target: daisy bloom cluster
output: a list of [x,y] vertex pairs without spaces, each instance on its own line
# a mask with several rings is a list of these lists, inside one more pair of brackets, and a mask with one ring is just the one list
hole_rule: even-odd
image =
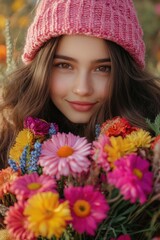
[[63,234],[66,228],[69,223],[73,225],[73,229],[80,234],[86,233],[89,235],[94,235],[99,225],[107,216],[109,210],[109,206],[103,194],[92,186],[76,187],[71,186],[64,189],[64,198],[60,199],[56,182],[53,177],[42,174],[41,176],[36,173],[22,175],[14,181],[10,189],[13,194],[15,194],[17,201],[8,211],[5,218],[5,223],[10,235],[13,239],[22,240],[28,239],[29,240],[33,240],[41,236],[50,239],[54,236],[58,239]]
[[35,171],[37,171],[37,161],[38,161],[41,150],[41,143],[45,140],[52,136],[52,135],[57,133],[58,129],[58,128],[57,124],[53,123],[47,123],[46,121],[36,118],[31,117],[27,117],[24,121],[24,129],[18,133],[17,137],[16,138],[15,143],[11,149],[10,150],[9,156],[9,160],[8,162],[11,168],[16,171],[20,170],[23,173],[29,173]]
[[13,183],[10,190],[16,197],[17,201],[14,206],[10,207],[6,215],[5,220],[8,229],[10,234],[13,239],[22,240],[28,239],[29,240],[36,239],[36,237],[41,236],[50,238],[54,236],[59,237],[63,232],[67,224],[67,221],[72,220],[68,201],[61,202],[59,199],[59,195],[56,189],[56,183],[53,177],[47,176],[42,174],[40,176],[36,173],[32,173],[30,174],[26,174],[16,179]]
[[48,123],[41,119],[30,117],[26,118],[24,122],[24,129],[19,132],[12,148],[11,148],[8,162],[10,166],[6,169],[0,171],[0,215],[1,213],[1,203],[5,203],[5,199],[14,199],[9,206],[4,218],[4,223],[11,239],[20,240],[66,240],[71,239],[82,240],[91,239],[120,240],[129,240],[142,239],[149,240],[155,237],[160,228],[157,222],[159,218],[159,214],[160,188],[160,117],[153,129],[156,129],[156,137],[152,137],[148,131],[133,126],[124,118],[118,117],[108,120],[99,127],[97,123],[96,134],[96,140],[90,144],[85,137],[77,136],[71,133],[62,133],[58,132],[58,126],[54,123]]
[[152,192],[153,184],[153,174],[150,170],[150,164],[148,160],[143,158],[138,152],[142,149],[149,149],[153,140],[149,132],[145,131],[145,130],[132,127],[127,121],[119,117],[112,120],[107,121],[102,125],[102,129],[98,138],[93,144],[94,148],[93,153],[93,158],[99,166],[106,174],[107,182],[117,188],[123,196],[125,200],[129,200],[133,203],[139,200],[141,204],[147,201],[148,195]]
[[[10,234],[14,238],[18,240],[28,239],[29,240],[35,239],[40,237],[49,238],[49,239],[53,237],[59,238],[64,232],[69,223],[72,224],[75,231],[74,225],[77,217],[73,216],[71,207],[72,203],[71,194],[68,198],[64,196],[69,191],[77,195],[77,200],[75,205],[81,212],[81,205],[77,205],[82,203],[88,206],[87,216],[83,208],[84,217],[80,216],[78,222],[76,225],[81,223],[87,227],[80,230],[80,233],[86,233],[92,236],[99,224],[106,218],[109,207],[102,193],[94,190],[92,186],[86,187],[79,187],[81,190],[79,195],[79,189],[72,187],[71,189],[67,187],[67,181],[64,186],[66,193],[61,192],[58,185],[63,177],[71,177],[75,179],[82,174],[89,172],[89,169],[91,162],[89,158],[91,151],[91,143],[88,143],[86,139],[72,134],[56,133],[57,129],[56,125],[49,124],[41,120],[29,117],[24,121],[24,129],[17,136],[16,142],[23,142],[22,154],[18,156],[17,161],[14,159],[8,159],[16,173],[15,164],[21,172],[21,175],[12,184],[10,188],[10,193],[14,195],[16,199],[14,206],[10,207],[5,218],[5,223]],[[32,158],[36,158],[37,171],[29,171]],[[22,141],[23,132],[29,132],[31,135],[30,141]],[[89,198],[86,197],[90,190]],[[19,160],[19,166],[17,163]]]

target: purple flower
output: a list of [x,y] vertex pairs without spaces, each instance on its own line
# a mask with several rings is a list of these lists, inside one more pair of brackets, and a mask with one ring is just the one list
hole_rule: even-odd
[[24,122],[24,128],[27,128],[36,135],[42,136],[48,134],[49,132],[50,127],[50,123],[47,123],[46,121],[36,118],[31,117],[27,117]]
[[120,190],[121,194],[123,195],[125,200],[129,200],[133,203],[137,201],[139,199],[140,203],[143,204],[147,199],[147,195],[151,193],[152,189],[153,179],[153,175],[149,170],[149,165],[148,161],[135,154],[131,154],[129,155],[121,158],[115,162],[115,168],[112,172],[108,173],[108,182],[113,185]]

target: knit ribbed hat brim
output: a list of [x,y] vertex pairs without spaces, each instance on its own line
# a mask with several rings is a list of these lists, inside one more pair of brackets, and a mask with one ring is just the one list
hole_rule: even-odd
[[142,69],[144,66],[145,46],[142,38],[143,34],[132,0],[41,0],[36,12],[36,15],[33,22],[28,30],[24,52],[22,58],[25,63],[31,62],[36,54],[46,41],[54,37],[62,35],[83,34],[89,36],[93,36],[113,41],[125,49],[133,58]]

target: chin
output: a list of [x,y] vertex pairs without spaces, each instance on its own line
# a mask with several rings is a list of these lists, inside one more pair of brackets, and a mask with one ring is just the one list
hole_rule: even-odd
[[70,118],[68,118],[69,121],[75,124],[87,124],[89,121],[88,117],[87,119]]

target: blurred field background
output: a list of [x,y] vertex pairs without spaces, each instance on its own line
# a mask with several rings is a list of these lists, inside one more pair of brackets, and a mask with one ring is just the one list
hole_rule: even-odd
[[[0,80],[1,82],[5,80],[6,73],[12,70],[20,61],[25,39],[26,34],[26,30],[32,19],[37,0],[0,0]],[[134,0],[135,6],[138,12],[139,19],[141,24],[144,31],[144,38],[146,45],[147,52],[146,53],[146,60],[147,66],[151,72],[152,72],[160,77],[160,0]],[[7,24],[5,23],[7,19]]]

